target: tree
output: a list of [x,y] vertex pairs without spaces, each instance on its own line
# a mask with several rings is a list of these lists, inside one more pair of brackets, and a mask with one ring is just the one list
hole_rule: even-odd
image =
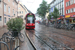
[[53,12],[52,13],[53,18],[56,19],[58,18],[60,14],[59,15],[59,10],[55,7]]
[[40,5],[40,6],[37,10],[37,14],[38,14],[43,18],[45,18],[46,13],[49,11],[50,5],[51,4],[46,4],[48,3],[44,0],[43,0],[41,4]]
[[50,13],[47,18],[49,20],[50,20],[52,15]]

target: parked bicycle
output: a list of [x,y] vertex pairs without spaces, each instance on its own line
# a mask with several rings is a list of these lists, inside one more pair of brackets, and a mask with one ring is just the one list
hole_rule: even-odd
[[[2,41],[0,41],[0,50],[10,50],[12,49],[9,49],[9,47],[7,43]],[[17,47],[12,50],[17,50],[20,46],[17,46]],[[4,46],[4,47],[3,48],[3,46]]]
[[[18,33],[18,37],[21,42],[24,42],[25,40],[25,35],[23,33],[19,32]],[[6,36],[13,37],[14,38],[12,34],[12,30],[9,30],[9,31],[3,34],[2,37]]]

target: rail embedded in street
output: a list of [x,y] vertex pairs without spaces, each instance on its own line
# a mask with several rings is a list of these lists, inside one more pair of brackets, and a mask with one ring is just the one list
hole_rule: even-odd
[[[72,50],[74,48],[71,48],[66,45],[59,42],[52,38],[42,34],[42,37],[40,35],[39,38],[36,34],[35,36],[38,38],[51,47],[52,45],[53,47],[54,50],[57,49],[68,49]],[[50,40],[48,41],[52,41],[52,42],[57,44],[57,45],[61,46],[59,47],[54,46],[56,45],[50,44],[48,43],[50,42],[48,42],[44,40],[43,40],[43,36],[45,36],[44,39],[46,36],[46,38]],[[35,30],[38,34],[41,34],[41,33]],[[63,48],[59,48],[61,47],[62,47]]]

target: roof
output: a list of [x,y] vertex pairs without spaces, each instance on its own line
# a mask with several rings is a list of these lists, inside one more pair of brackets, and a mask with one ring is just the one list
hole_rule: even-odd
[[14,0],[17,4],[19,3],[15,0]]
[[30,10],[29,11],[25,5],[24,6],[30,14],[31,13],[32,13]]
[[[27,9],[28,12],[31,13],[33,13],[29,10],[28,10],[26,6],[24,5],[21,4],[23,3],[19,3],[24,10],[26,10]],[[26,9],[25,9],[25,8],[26,8]]]
[[56,1],[57,0],[53,0],[50,4],[50,5]]

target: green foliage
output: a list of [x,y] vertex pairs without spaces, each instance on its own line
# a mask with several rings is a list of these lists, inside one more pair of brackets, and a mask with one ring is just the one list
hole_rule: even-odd
[[50,4],[46,4],[48,3],[44,0],[43,0],[41,4],[40,3],[40,7],[37,9],[37,14],[38,14],[43,18],[45,18],[46,13],[49,12]]
[[50,13],[47,18],[49,20],[50,20],[52,15]]
[[24,29],[23,24],[23,19],[21,18],[13,18],[15,19],[10,19],[7,23],[8,29],[10,30],[11,29],[13,31],[17,30],[18,31],[22,31],[20,30]]
[[57,19],[58,18],[60,14],[59,15],[59,10],[55,7],[53,12],[52,13],[53,18]]

